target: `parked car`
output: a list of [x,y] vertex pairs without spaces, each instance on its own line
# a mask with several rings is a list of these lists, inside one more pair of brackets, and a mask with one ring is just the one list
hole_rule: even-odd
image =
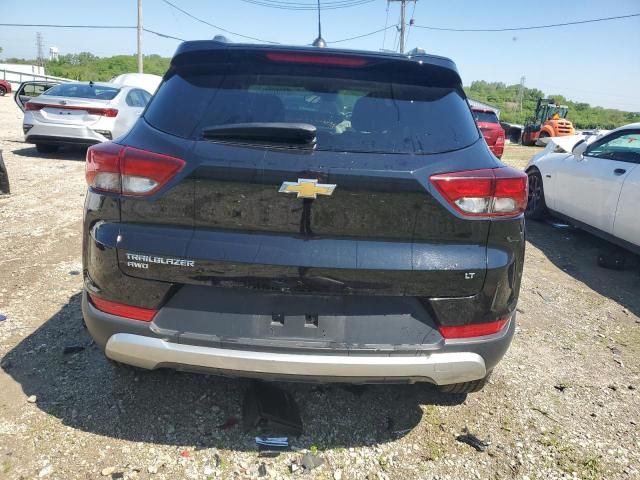
[[8,81],[4,80],[0,80],[0,96],[3,96],[8,93],[11,93],[12,90],[11,85]]
[[634,252],[640,253],[640,224],[637,209],[640,202],[640,122],[624,126],[598,137],[591,137],[586,141],[572,136],[574,145],[570,153],[565,152],[571,147],[554,149],[553,143],[541,154],[534,157],[529,163],[526,170],[529,177],[529,194],[526,215],[533,219],[540,219],[549,213]]
[[140,121],[120,139],[90,147],[87,153],[83,255],[84,289],[82,305],[86,325],[96,342],[111,360],[148,369],[165,367],[251,377],[340,382],[432,382],[451,392],[468,392],[480,389],[511,343],[523,264],[527,175],[500,163],[487,148],[475,126],[454,61],[442,57],[295,47],[230,44],[214,41],[195,41],[179,45],[170,68]]
[[[14,98],[19,107],[24,111],[23,128],[26,142],[35,144],[38,151],[45,153],[55,152],[60,146],[65,144],[90,145],[110,140],[127,132],[139,117],[151,97],[150,93],[141,88],[108,83],[74,82],[55,84],[39,82],[24,82],[17,91]],[[39,90],[43,89],[36,99],[26,93],[31,89]]]
[[142,89],[152,94],[156,91],[162,80],[162,77],[154,74],[134,73],[128,73],[119,75],[111,79],[109,82],[121,85],[134,86]]
[[505,132],[501,125],[495,111],[474,107],[472,110],[474,118],[487,144],[492,152],[499,158],[501,158],[503,154],[505,141]]

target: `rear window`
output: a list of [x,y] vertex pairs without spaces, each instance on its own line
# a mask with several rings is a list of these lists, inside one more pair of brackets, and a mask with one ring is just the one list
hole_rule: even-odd
[[68,83],[55,86],[46,91],[43,95],[50,96],[58,96],[76,98],[96,99],[105,100],[112,100],[119,93],[120,89],[108,86],[85,84]]
[[391,79],[391,74],[377,73],[373,74],[351,69],[325,68],[321,69],[295,65],[279,70],[273,67],[257,72],[220,73],[186,68],[174,73],[163,84],[148,107],[144,118],[155,128],[177,136],[193,139],[202,139],[202,130],[209,127],[252,122],[295,122],[311,124],[317,128],[317,149],[329,151],[401,153],[434,153],[458,149],[474,143],[479,137],[460,86],[432,86],[402,82],[402,77]]
[[473,115],[476,121],[476,122],[495,123],[499,123],[497,116],[494,112],[474,111],[473,110]]

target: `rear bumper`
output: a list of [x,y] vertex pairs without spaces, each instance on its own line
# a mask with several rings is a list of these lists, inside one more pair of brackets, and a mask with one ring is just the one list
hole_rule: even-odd
[[[105,350],[106,356],[114,360],[146,369],[169,368],[235,376],[296,381],[364,383],[403,383],[428,382],[441,385],[471,381],[485,377],[501,359],[509,346],[515,329],[515,316],[500,333],[484,337],[445,342],[435,329],[433,334],[439,339],[421,345],[422,337],[413,338],[415,345],[401,344],[399,333],[389,330],[387,344],[364,345],[353,338],[345,348],[335,348],[300,338],[276,339],[269,337],[251,339],[248,334],[238,332],[233,338],[181,332],[166,327],[162,320],[169,313],[177,324],[189,324],[194,314],[191,310],[162,310],[152,323],[125,319],[97,310],[89,301],[85,292],[82,306],[86,325],[97,344]],[[369,333],[360,328],[354,335],[364,339]],[[227,319],[237,325],[243,323],[239,317]],[[206,329],[218,314],[211,312]],[[398,331],[404,329],[398,324]]]
[[[32,123],[26,119],[24,123],[34,125],[25,133],[25,141],[28,143],[42,143],[62,145],[66,144],[85,145],[91,145],[107,141],[110,139],[98,133],[91,128],[84,126],[77,125],[51,124],[45,124],[36,121]],[[95,126],[99,130],[103,127]],[[104,130],[109,130],[109,128],[104,128]]]
[[177,344],[160,339],[119,332],[108,340],[105,352],[108,357],[117,361],[148,369],[163,367],[191,368],[233,373],[237,375],[276,377],[285,379],[308,378],[338,381],[351,381],[355,379],[367,381],[430,381],[437,384],[448,384],[470,381],[485,377],[487,372],[484,360],[480,355],[472,352],[437,353],[413,356],[356,355],[340,355],[297,354],[251,351]]

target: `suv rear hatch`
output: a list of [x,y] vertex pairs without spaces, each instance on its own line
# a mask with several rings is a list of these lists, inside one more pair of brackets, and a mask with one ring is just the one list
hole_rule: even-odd
[[[437,297],[472,296],[481,290],[487,269],[487,239],[491,220],[483,217],[464,217],[434,186],[429,177],[445,172],[499,168],[481,144],[454,65],[448,60],[429,56],[430,61],[417,61],[398,56],[366,55],[327,50],[319,52],[240,46],[179,52],[143,117],[123,141],[133,157],[139,149],[161,152],[186,162],[178,174],[149,196],[124,196],[121,200],[121,224],[114,228],[121,271],[131,276],[182,284],[239,287],[282,292],[316,292],[371,295],[404,295]],[[275,127],[285,129],[260,136],[261,129]],[[312,140],[303,132],[314,131]]]

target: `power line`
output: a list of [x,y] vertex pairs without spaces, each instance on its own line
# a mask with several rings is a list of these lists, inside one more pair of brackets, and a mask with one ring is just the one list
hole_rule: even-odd
[[188,40],[182,38],[169,35],[158,32],[147,28],[143,28],[144,32],[150,33],[163,38],[171,39],[179,41],[186,41]]
[[[313,3],[290,2],[271,0],[240,0],[246,3],[272,8],[288,10],[314,10],[318,7]],[[328,10],[348,8],[373,2],[375,0],[341,0],[337,1],[322,2],[322,9]]]
[[386,32],[388,24],[389,12],[389,7],[390,5],[388,1],[387,3],[385,21],[385,28],[382,45],[382,50],[384,50],[386,39]]
[[331,41],[327,41],[326,43],[328,44],[339,43],[348,41],[365,37],[373,35],[387,30],[391,28],[397,28],[397,25],[391,25],[384,28],[367,33],[347,38]]
[[278,44],[279,42],[268,40],[262,39],[255,37],[245,35],[225,29],[219,26],[213,24],[200,18],[195,16],[179,7],[167,0],[162,0],[163,2],[187,16],[199,22],[214,28],[222,31],[239,37],[253,40],[266,43],[274,44]]
[[[107,25],[79,25],[57,24],[26,24],[4,23],[0,23],[0,26],[15,27],[32,27],[55,28],[67,28],[76,29],[80,28],[99,29],[107,29],[111,30],[116,29],[124,29],[126,30],[137,29],[137,26]],[[180,41],[186,41],[185,39],[173,36],[146,28],[142,28],[145,32],[164,38]]]
[[415,27],[424,29],[440,31],[463,32],[500,32],[509,31],[528,30],[552,28],[575,25],[623,19],[635,17],[639,17],[640,13],[625,15],[592,19],[554,24],[530,26],[486,29],[468,29],[437,27],[430,26],[414,25]]
[[410,18],[408,30],[407,32],[406,43],[408,43],[410,32],[411,34],[411,27],[414,26],[414,18],[417,2],[417,0],[414,0],[412,12]]
[[107,29],[133,29],[138,28],[135,26],[127,26],[113,25],[109,26],[99,25],[72,25],[50,24],[27,24],[5,23],[0,23],[0,26],[17,27],[40,27],[63,28],[84,28]]

